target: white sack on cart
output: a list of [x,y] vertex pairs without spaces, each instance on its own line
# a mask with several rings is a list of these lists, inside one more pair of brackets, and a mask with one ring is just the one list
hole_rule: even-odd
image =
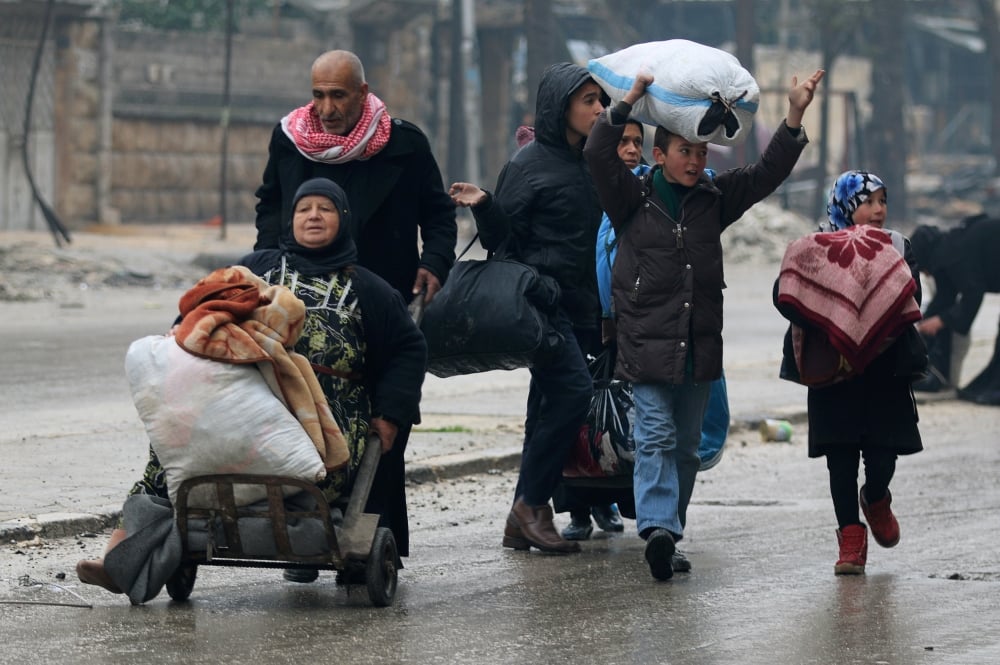
[[[321,481],[326,475],[324,464],[309,436],[285,405],[272,391],[256,364],[242,365],[203,359],[183,350],[171,336],[146,336],[133,342],[126,355],[125,368],[134,403],[148,434],[152,447],[165,471],[165,478],[171,502],[176,504],[176,490],[185,479],[201,475],[245,473],[287,476],[310,482]],[[266,497],[262,486],[235,485],[236,505],[248,505]],[[188,505],[196,507],[216,507],[218,502],[205,485],[189,494]],[[294,493],[298,488],[288,487],[285,494]]]
[[736,57],[722,50],[683,39],[638,44],[590,61],[587,67],[595,80],[615,102],[620,101],[632,86],[638,73],[649,73],[655,80],[633,107],[631,116],[646,124],[661,126],[694,142],[709,142],[722,145],[735,145],[744,141],[750,132],[759,101],[759,88],[753,76],[741,65]]

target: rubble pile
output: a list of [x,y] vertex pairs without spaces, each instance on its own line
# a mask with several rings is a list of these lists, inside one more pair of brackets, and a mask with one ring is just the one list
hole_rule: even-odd
[[[59,248],[46,233],[0,233],[0,302],[53,300],[70,298],[81,290],[123,288],[158,289],[186,289],[212,268],[199,264],[199,259],[213,244],[205,238],[212,230],[162,229],[157,237],[77,233],[71,244]],[[791,241],[818,229],[817,222],[766,199],[754,206],[722,234],[725,264],[748,263],[778,267],[787,246]],[[237,230],[237,237],[223,249],[238,255],[253,244],[253,228]]]
[[723,255],[725,264],[748,263],[774,265],[776,274],[788,243],[807,234],[818,230],[817,224],[803,216],[766,201],[757,204],[744,214],[742,218],[724,231],[722,235]]
[[45,235],[35,240],[23,240],[8,244],[0,244],[0,302],[25,302],[70,299],[75,292],[92,289],[129,288],[182,288],[190,285],[195,272],[190,263],[165,257],[154,251],[133,249],[126,255],[114,250],[103,251],[90,247],[55,247]]

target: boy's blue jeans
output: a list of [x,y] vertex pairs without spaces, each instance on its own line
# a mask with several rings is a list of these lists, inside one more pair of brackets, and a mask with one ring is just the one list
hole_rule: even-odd
[[649,530],[657,528],[668,529],[678,541],[683,535],[686,513],[700,464],[699,449],[702,424],[710,390],[711,382],[676,384],[654,383],[632,384],[635,410],[634,435],[636,448],[633,482],[638,532],[645,536]]

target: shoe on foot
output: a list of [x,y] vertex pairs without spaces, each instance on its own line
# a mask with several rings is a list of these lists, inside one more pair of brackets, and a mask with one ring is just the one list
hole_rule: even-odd
[[566,540],[573,541],[581,541],[589,539],[593,531],[593,526],[588,515],[582,519],[572,515],[570,524],[564,528],[561,532],[562,537]]
[[673,568],[672,561],[675,550],[675,541],[673,535],[666,529],[658,528],[652,531],[647,539],[644,554],[652,575],[655,579],[663,581],[668,580],[673,576]]
[[366,571],[364,565],[355,561],[349,560],[344,568],[337,571],[335,578],[335,584],[339,586],[358,585],[362,585],[366,584]]
[[315,569],[295,568],[293,569],[284,569],[283,574],[283,578],[288,581],[300,583],[310,583],[315,581],[318,577],[319,571]]
[[592,506],[591,513],[599,528],[606,532],[624,532],[624,524],[616,504],[612,504],[601,506]]
[[950,388],[947,381],[944,377],[937,369],[932,366],[927,374],[922,378],[912,383],[912,390],[919,392],[929,392],[936,393]]
[[672,568],[674,572],[681,572],[685,573],[690,572],[692,567],[690,562],[684,554],[678,550],[676,550],[672,556]]
[[865,526],[860,524],[846,526],[836,531],[839,545],[839,558],[835,566],[835,575],[853,574],[864,574],[867,555],[867,530]]
[[82,560],[77,563],[76,568],[76,572],[80,581],[86,584],[99,586],[114,594],[122,594],[123,591],[111,578],[104,567],[103,559],[97,560]]
[[504,545],[518,549],[527,549],[526,544],[542,551],[561,554],[576,553],[581,551],[580,545],[576,542],[565,540],[555,528],[553,521],[553,512],[551,506],[546,503],[538,506],[529,506],[522,497],[518,497],[509,513],[507,526],[505,530]]
[[526,540],[512,510],[506,520],[502,542],[503,547],[511,548],[516,550],[523,551],[530,550],[530,543]]
[[862,486],[859,493],[859,503],[875,541],[882,547],[891,548],[899,542],[900,536],[900,529],[898,523],[891,510],[891,494],[887,489],[886,496],[880,500],[870,504],[865,499],[865,486]]
[[975,396],[973,402],[980,405],[992,406],[996,406],[1000,405],[1000,390],[997,390],[987,390]]

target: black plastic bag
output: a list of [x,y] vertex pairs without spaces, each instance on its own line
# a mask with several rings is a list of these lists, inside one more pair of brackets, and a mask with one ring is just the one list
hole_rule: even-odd
[[612,379],[614,356],[611,349],[606,348],[590,359],[588,365],[594,381],[594,393],[586,420],[580,431],[563,471],[563,480],[569,484],[577,484],[588,479],[619,479],[630,484],[634,465],[634,441],[631,435],[631,421],[633,405],[631,386],[628,382]]

